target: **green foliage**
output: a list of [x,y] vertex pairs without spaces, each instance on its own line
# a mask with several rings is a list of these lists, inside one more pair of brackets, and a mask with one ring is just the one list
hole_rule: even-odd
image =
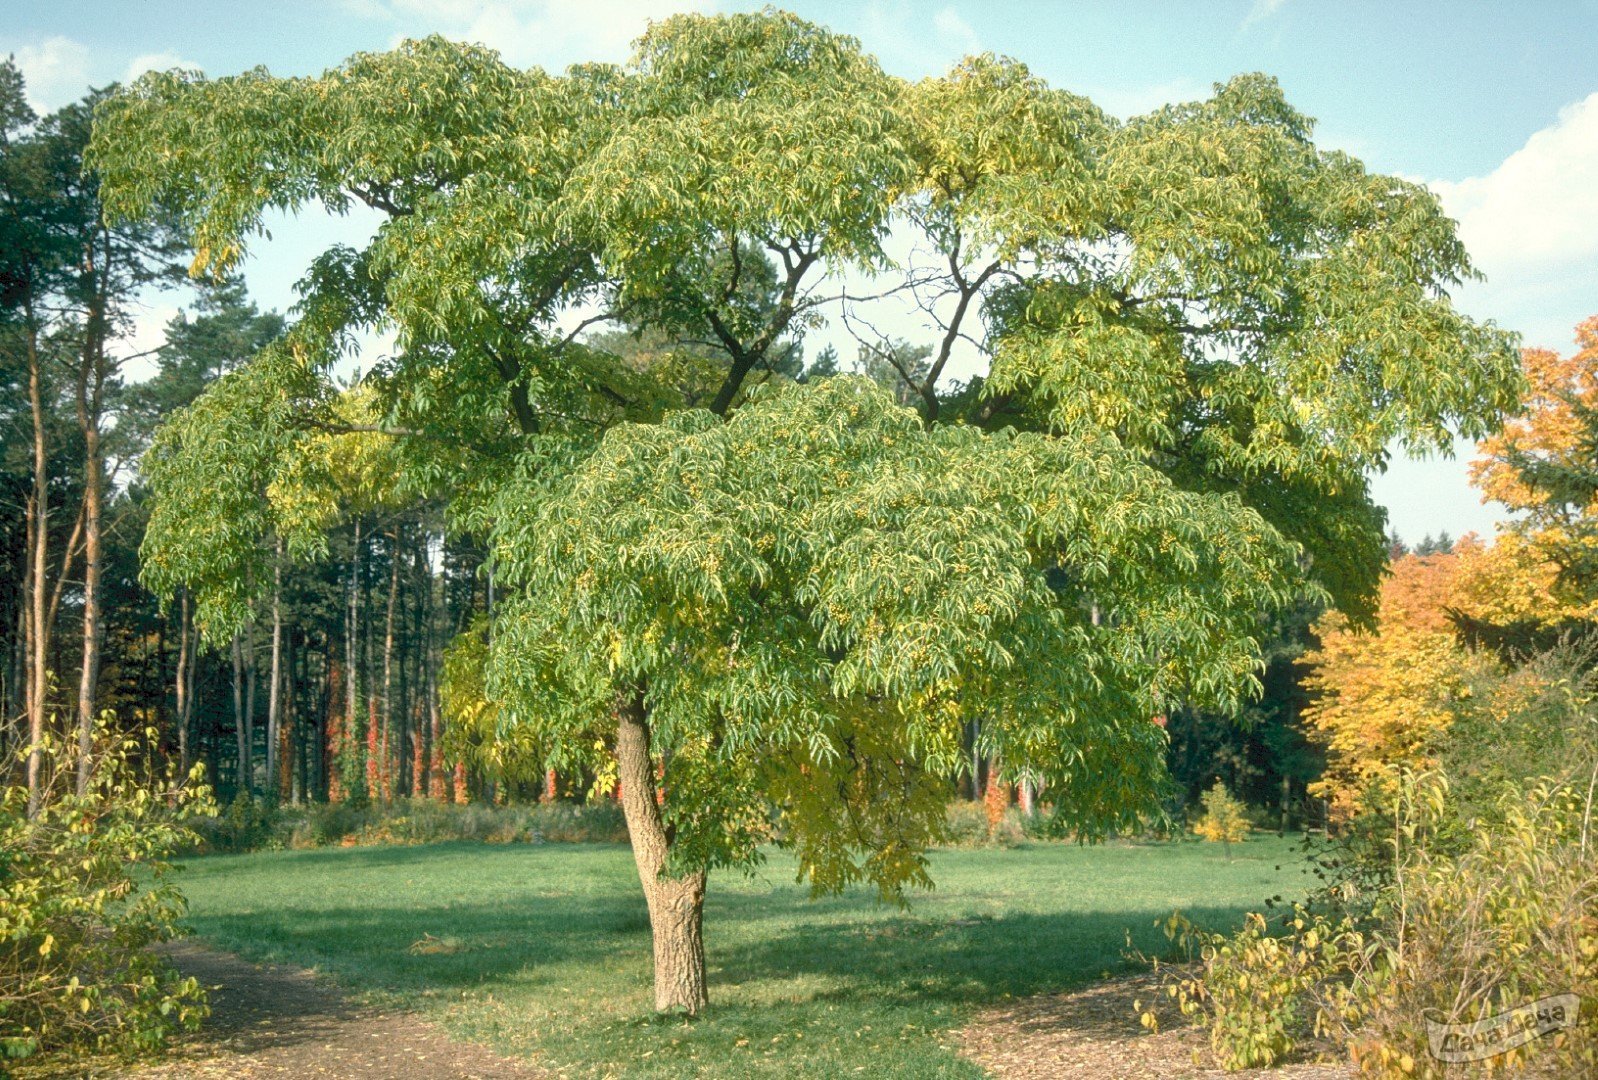
[[[941,828],[946,777],[965,767],[959,732],[971,708],[996,716],[984,726],[989,753],[1047,780],[1085,834],[1135,819],[1159,771],[1163,734],[1148,720],[1176,697],[1234,703],[1250,688],[1255,610],[1284,600],[1293,580],[1293,552],[1239,503],[1184,494],[1106,437],[986,434],[968,427],[927,428],[866,379],[839,377],[761,394],[724,424],[705,413],[681,413],[658,425],[613,427],[593,453],[569,465],[550,460],[503,492],[498,507],[497,575],[512,588],[497,623],[488,675],[504,727],[531,729],[557,768],[598,767],[616,695],[644,686],[665,770],[666,814],[682,847],[699,865],[746,864],[764,835],[763,797],[771,795],[810,880],[826,892],[863,877],[890,892],[920,879],[917,853]],[[1116,616],[1095,626],[1090,599]]]
[[109,715],[96,731],[87,792],[73,793],[77,746],[50,744],[45,748],[52,766],[45,797],[36,814],[29,818],[27,787],[13,784],[0,793],[0,1057],[20,1058],[72,1048],[120,1052],[152,1049],[176,1032],[197,1027],[208,1012],[205,993],[193,979],[180,976],[148,947],[176,936],[186,901],[169,879],[173,854],[195,843],[191,820],[209,808],[209,795],[196,772],[186,779],[148,764],[147,747],[158,733],[124,734],[113,731]]
[[[452,709],[474,751],[511,768],[543,764],[608,780],[617,705],[643,706],[675,871],[755,864],[773,822],[818,892],[866,880],[890,897],[928,881],[922,851],[946,829],[947,777],[967,767],[961,725],[981,709],[984,753],[1050,791],[1063,825],[1084,838],[1135,825],[1153,807],[1162,777],[1160,716],[1179,703],[1233,711],[1256,689],[1261,617],[1306,596],[1367,615],[1385,560],[1382,518],[1365,481],[1394,443],[1425,450],[1483,430],[1519,396],[1511,338],[1456,314],[1445,291],[1473,273],[1452,225],[1427,191],[1313,146],[1310,125],[1263,75],[1234,78],[1209,98],[1120,123],[1010,61],[978,56],[914,87],[885,74],[854,40],[777,10],[653,23],[628,65],[518,72],[488,50],[428,37],[311,77],[149,75],[101,106],[91,149],[113,220],[171,209],[198,238],[197,272],[232,267],[269,211],[364,202],[388,215],[367,248],[328,250],[307,272],[300,318],[277,348],[206,393],[160,448],[146,579],[194,590],[207,625],[231,626],[258,596],[269,532],[314,554],[353,429],[394,439],[376,472],[397,495],[447,498],[454,528],[491,540],[498,602],[492,631],[453,649]],[[896,273],[881,242],[899,224],[922,235],[961,314],[929,356],[888,343],[920,416],[857,377],[783,385],[795,343],[821,316],[823,270]],[[394,329],[399,347],[351,399],[332,386],[332,367],[360,329]],[[993,367],[984,383],[940,400],[949,347],[980,320]],[[665,357],[561,329],[597,310]],[[308,446],[305,429],[336,430],[338,442]]]
[[1015,846],[1027,839],[1026,821],[1017,810],[1009,809],[996,824],[990,822],[987,808],[983,802],[968,800],[952,800],[946,808],[947,821],[944,842],[950,846],[965,847],[990,845]]
[[1451,706],[1453,716],[1436,749],[1441,770],[1450,779],[1450,804],[1460,822],[1492,823],[1501,807],[1501,797],[1534,777],[1576,778],[1598,769],[1598,677],[1593,642],[1572,641],[1532,656],[1519,666],[1503,670],[1486,667],[1474,676],[1465,694]]
[[241,790],[223,813],[211,818],[200,818],[193,824],[206,851],[232,853],[252,851],[281,846],[282,815],[274,803]]

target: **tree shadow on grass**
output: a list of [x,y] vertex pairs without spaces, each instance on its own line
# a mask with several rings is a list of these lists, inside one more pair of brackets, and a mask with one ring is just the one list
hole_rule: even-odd
[[[808,979],[819,989],[802,995],[812,1000],[968,1004],[1082,987],[1107,973],[1128,972],[1127,936],[1135,948],[1151,954],[1164,951],[1167,942],[1153,924],[1169,912],[1150,908],[1054,914],[1035,913],[946,919],[859,910],[817,912],[805,898],[733,897],[708,913],[706,933],[713,992],[733,1002],[748,985]],[[514,904],[463,904],[410,908],[322,907],[193,917],[191,923],[202,938],[259,959],[282,960],[317,968],[362,989],[458,991],[511,979],[531,988],[546,977],[568,979],[571,965],[587,967],[635,956],[640,987],[648,980],[649,926],[642,896],[529,896]],[[1186,912],[1198,924],[1220,928],[1240,925],[1244,907],[1212,907]]]
[[[834,987],[817,995],[818,999],[870,998],[878,1002],[935,1000],[956,1005],[1076,989],[1110,975],[1142,969],[1128,951],[1128,934],[1133,948],[1151,956],[1165,952],[1168,942],[1153,924],[1170,910],[1130,909],[1054,915],[1032,913],[942,921],[905,918],[882,923],[802,927],[796,932],[730,946],[718,946],[707,927],[712,960],[721,970],[720,986],[729,988],[752,982],[817,974]],[[1198,924],[1219,929],[1240,926],[1246,907],[1211,907],[1184,912]]]

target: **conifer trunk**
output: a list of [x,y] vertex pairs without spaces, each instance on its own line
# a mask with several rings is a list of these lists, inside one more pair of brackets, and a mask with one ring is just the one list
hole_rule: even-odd
[[269,795],[274,799],[280,798],[279,768],[280,748],[278,744],[281,720],[282,684],[282,649],[283,645],[281,607],[283,548],[281,538],[277,538],[274,545],[271,644],[270,648],[266,753],[267,784]]
[[656,1011],[682,1010],[695,1015],[708,1006],[702,922],[706,875],[702,870],[674,877],[665,875],[671,840],[664,826],[657,798],[646,707],[641,694],[635,694],[619,705],[616,750],[622,802],[636,864],[647,903],[653,937],[654,999]]
[[28,813],[32,817],[40,806],[43,762],[40,746],[45,726],[49,636],[46,617],[49,502],[48,494],[49,464],[43,400],[42,361],[38,347],[38,330],[33,306],[31,300],[25,304],[29,369],[29,395],[32,420],[33,490],[28,505],[30,584],[25,593],[28,602],[27,643],[28,658],[25,691],[28,719],[30,748],[27,761]]
[[244,667],[242,635],[236,632],[233,637],[231,646],[233,669],[233,689],[238,763],[237,792],[251,794],[251,759],[250,736],[246,714],[246,697],[244,687]]

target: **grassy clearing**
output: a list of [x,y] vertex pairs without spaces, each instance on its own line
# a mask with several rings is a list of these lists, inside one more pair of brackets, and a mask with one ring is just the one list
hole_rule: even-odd
[[1236,924],[1269,895],[1300,895],[1308,885],[1292,842],[1264,836],[1234,847],[1230,863],[1217,846],[1191,843],[1080,848],[1063,844],[939,852],[933,860],[938,889],[898,912],[863,894],[811,901],[793,881],[793,863],[779,853],[753,878],[713,875],[705,918],[713,1011],[701,1021],[649,1017],[649,926],[629,851],[614,845],[488,847],[468,844],[281,852],[195,859],[183,876],[195,932],[220,946],[259,959],[284,960],[318,968],[354,989],[428,1012],[462,1038],[481,1040],[576,1076],[680,1077],[893,1075],[908,1078],[977,1076],[976,1068],[954,1056],[951,1032],[980,1006],[1004,997],[1073,988],[1124,968],[1125,931],[1141,949],[1155,950],[1163,941],[1151,923],[1175,906],[1215,928]]

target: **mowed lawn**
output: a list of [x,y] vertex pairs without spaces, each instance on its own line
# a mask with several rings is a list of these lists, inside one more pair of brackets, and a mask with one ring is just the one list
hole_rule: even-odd
[[966,1077],[980,1072],[956,1056],[953,1032],[983,1005],[1014,996],[1073,988],[1127,968],[1126,931],[1137,947],[1154,952],[1165,942],[1152,923],[1175,907],[1216,928],[1236,924],[1270,895],[1301,896],[1310,884],[1294,842],[1269,835],[1235,846],[1229,863],[1219,846],[1193,842],[1080,847],[1065,844],[939,852],[932,857],[936,891],[916,895],[908,911],[882,905],[866,892],[812,901],[793,879],[793,861],[777,852],[755,876],[713,874],[705,918],[712,1009],[700,1020],[649,1016],[650,941],[644,904],[629,851],[612,845],[487,846],[463,844],[269,853],[192,859],[180,880],[191,902],[190,926],[206,941],[256,959],[280,960],[317,968],[351,989],[435,1016],[461,1038],[483,1041],[573,1076],[825,1076]]

